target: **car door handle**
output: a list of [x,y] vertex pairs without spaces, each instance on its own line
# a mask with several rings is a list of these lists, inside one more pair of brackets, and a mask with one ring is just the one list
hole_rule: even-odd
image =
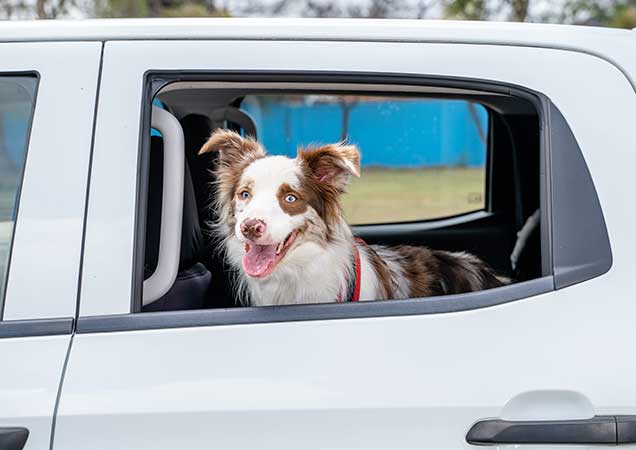
[[24,447],[26,442],[29,435],[29,430],[25,428],[19,427],[0,427],[0,450],[22,450]]
[[466,437],[468,443],[475,445],[524,444],[621,444],[636,443],[636,416],[595,416],[589,419],[542,421],[512,421],[497,419],[482,420],[474,424],[469,431]]

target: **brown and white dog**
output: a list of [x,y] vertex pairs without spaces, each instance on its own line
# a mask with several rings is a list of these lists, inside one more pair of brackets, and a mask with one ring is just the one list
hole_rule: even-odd
[[356,240],[344,218],[339,200],[346,189],[351,177],[360,175],[360,154],[357,147],[343,143],[300,149],[295,159],[282,156],[268,156],[260,144],[231,131],[221,130],[215,132],[198,153],[219,152],[218,164],[215,170],[216,186],[214,202],[219,218],[216,227],[228,262],[238,273],[238,294],[242,303],[256,306],[386,299],[401,299],[468,292],[500,286],[507,282],[477,257],[466,253],[453,253],[420,247],[367,245]]

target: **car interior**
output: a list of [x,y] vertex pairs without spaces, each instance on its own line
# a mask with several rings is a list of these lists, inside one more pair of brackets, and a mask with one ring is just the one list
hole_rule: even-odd
[[[488,112],[488,151],[486,169],[486,205],[484,210],[455,216],[414,222],[353,226],[354,234],[364,239],[367,243],[388,245],[403,244],[425,246],[436,249],[470,252],[485,260],[498,272],[511,278],[514,283],[541,277],[546,269],[542,267],[541,204],[541,150],[540,117],[534,104],[526,99],[512,95],[465,89],[418,86],[407,91],[407,95],[438,99],[466,99],[484,106]],[[198,151],[215,129],[226,128],[259,139],[259,130],[250,115],[241,108],[245,95],[267,92],[330,92],[336,95],[377,92],[405,95],[401,86],[292,84],[269,83],[228,83],[204,81],[188,81],[169,84],[154,97],[155,103],[176,117],[183,129],[185,160],[184,194],[181,245],[177,278],[170,290],[159,299],[140,308],[144,312],[236,307],[231,287],[234,274],[225,262],[215,239],[212,225],[216,218],[211,202],[213,194],[212,171],[216,163],[215,154],[198,155]],[[145,224],[143,270],[145,279],[151,276],[157,266],[161,230],[163,147],[162,136],[149,133],[149,148],[142,191],[145,196],[145,214],[141,221]]]

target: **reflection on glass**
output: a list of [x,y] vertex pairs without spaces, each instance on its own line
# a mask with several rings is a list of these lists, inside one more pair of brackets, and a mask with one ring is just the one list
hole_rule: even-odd
[[19,188],[22,176],[28,139],[35,100],[37,78],[33,76],[21,76],[19,77],[0,77],[0,273],[2,277],[0,281],[0,303],[4,296],[7,269],[16,214]]

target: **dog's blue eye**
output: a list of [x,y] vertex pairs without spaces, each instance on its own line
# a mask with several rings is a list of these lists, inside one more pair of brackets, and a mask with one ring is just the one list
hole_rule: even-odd
[[285,199],[286,202],[291,203],[295,202],[297,200],[296,196],[290,194],[286,196]]
[[240,194],[241,198],[246,199],[250,197],[250,193],[247,191],[242,191]]

